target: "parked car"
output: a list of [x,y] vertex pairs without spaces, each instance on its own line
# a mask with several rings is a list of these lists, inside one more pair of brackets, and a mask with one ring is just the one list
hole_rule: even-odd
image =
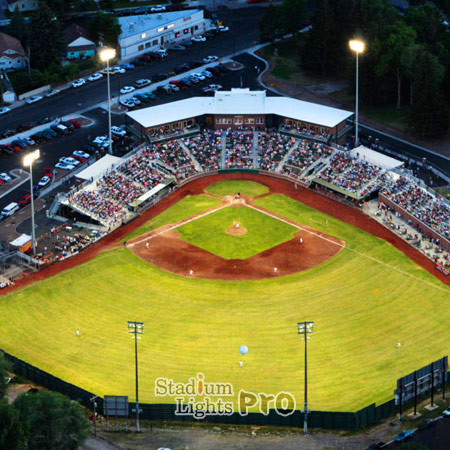
[[221,33],[227,32],[229,31],[229,27],[227,26],[218,26],[216,29]]
[[68,134],[69,131],[68,128],[63,125],[57,124],[59,125],[52,125],[50,128],[58,134],[60,135],[64,135]]
[[387,445],[383,442],[377,442],[379,443],[374,443],[370,445],[367,449],[368,450],[378,450],[384,448],[385,445]]
[[445,409],[442,413],[443,416],[446,417],[450,417],[450,407],[449,407]]
[[8,174],[3,172],[4,173],[0,173],[0,179],[5,182],[12,180],[12,179]]
[[214,39],[216,35],[215,33],[211,31],[207,31],[206,33],[205,31],[204,37],[208,40]]
[[122,99],[121,101],[120,99],[120,104],[126,107],[127,108],[134,108],[136,106],[135,102],[134,102],[130,99]]
[[66,122],[69,122],[73,124],[75,128],[81,128],[82,124],[78,120],[74,119],[70,119]]
[[29,146],[35,145],[37,143],[32,139],[31,135],[30,137],[24,137],[23,139],[26,141]]
[[170,51],[185,51],[186,49],[187,48],[182,45],[178,44],[174,44],[167,49]]
[[61,157],[58,161],[66,164],[70,164],[76,166],[81,163],[74,158],[72,157]]
[[145,87],[151,84],[151,81],[147,79],[140,79],[135,82],[135,87],[139,89],[140,88]]
[[46,168],[44,168],[44,175],[50,178],[53,178],[53,169],[48,167]]
[[394,441],[399,442],[403,442],[408,439],[412,437],[416,431],[411,429],[412,430],[405,430],[400,433],[396,436],[395,435]]
[[213,74],[212,76],[212,73],[207,70],[202,70],[204,71],[199,72],[207,78],[212,78]]
[[221,63],[219,63],[219,64],[215,66],[215,67],[221,71],[221,72],[226,73],[230,71],[230,69],[223,64]]
[[36,123],[40,125],[51,122],[53,120],[55,120],[51,117],[46,116],[42,118]]
[[59,94],[60,92],[61,91],[57,89],[53,89],[51,90],[44,96],[48,98],[53,97]]
[[126,70],[132,70],[136,67],[132,64],[128,63],[124,64],[120,65],[122,66],[119,66]]
[[66,127],[71,131],[73,131],[75,129],[75,125],[70,121],[60,121],[60,124]]
[[432,419],[426,419],[419,424],[418,429],[419,430],[423,430],[431,427],[436,425],[436,420]]
[[16,129],[16,130],[18,133],[21,132],[30,130],[30,129],[34,127],[30,124],[20,124]]
[[222,86],[218,84],[211,84],[203,88],[202,89],[203,92],[206,93],[214,92],[218,90],[222,89]]
[[21,208],[25,206],[31,202],[31,194],[26,194],[17,202]]
[[38,183],[39,188],[40,187],[44,187],[47,186],[50,182],[51,181],[50,177],[46,176],[43,176]]
[[192,72],[191,77],[194,77],[201,81],[204,81],[206,78],[207,77],[203,74],[199,72],[195,73],[193,73]]
[[166,11],[166,7],[163,5],[154,5],[156,6],[152,6],[150,9],[151,12],[159,12]]
[[103,74],[99,72],[97,72],[87,78],[88,81],[91,82],[99,80],[103,78]]
[[97,150],[97,148],[93,146],[88,144],[85,144],[80,148],[84,151],[90,154],[92,154],[96,152]]
[[26,103],[28,104],[32,104],[40,101],[44,97],[36,95],[38,96],[32,96],[26,99]]
[[73,88],[77,88],[83,86],[86,82],[83,78],[79,78],[81,79],[75,80],[76,81],[72,82],[72,86]]
[[57,168],[65,170],[70,170],[68,171],[75,169],[75,165],[65,163],[61,162],[59,162],[54,166]]
[[195,36],[190,39],[194,42],[206,42],[207,39],[203,36],[201,35],[197,35],[199,36]]
[[50,128],[46,128],[48,129],[43,130],[43,134],[44,132],[47,133],[49,135],[49,139],[53,138],[58,136],[58,133],[52,129]]
[[197,77],[190,75],[187,78],[191,83],[198,84],[200,81]]
[[115,73],[123,74],[127,72],[126,71],[123,67],[119,66],[115,66],[111,68],[113,69],[111,70],[115,71]]
[[211,67],[207,67],[207,69],[213,76],[217,76],[221,74],[220,70],[217,68],[213,66],[209,66]]
[[134,87],[130,86],[124,86],[121,90],[120,88],[120,93],[123,94],[127,94],[132,92],[136,89]]
[[218,59],[218,57],[216,56],[208,56],[204,58],[203,57],[203,62],[206,64],[217,61]]
[[111,133],[118,136],[124,136],[126,135],[126,131],[123,129],[117,126],[112,126],[111,129]]
[[179,74],[181,73],[189,70],[189,65],[185,63],[181,64],[180,64],[176,66],[175,65],[173,72],[174,70],[175,74]]
[[166,73],[158,73],[154,75],[153,75],[151,80],[153,83],[157,82],[162,81],[168,78],[168,74]]
[[6,114],[7,113],[11,111],[11,109],[7,107],[1,107],[0,110],[0,115]]

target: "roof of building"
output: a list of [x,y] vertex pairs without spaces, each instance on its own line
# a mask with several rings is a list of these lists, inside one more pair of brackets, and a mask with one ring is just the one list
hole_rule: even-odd
[[[6,56],[10,58],[13,58],[24,55],[24,50],[19,40],[16,38],[7,34],[0,32],[0,56]],[[13,50],[21,55],[6,54],[4,53],[8,50]]]
[[75,175],[81,179],[88,180],[92,178],[97,179],[101,175],[105,174],[106,172],[122,162],[121,158],[107,154],[103,157],[90,166]]
[[89,32],[83,27],[75,23],[73,23],[67,27],[62,31],[63,37],[65,41],[68,45],[75,41],[79,38],[81,37],[93,42],[92,37],[91,37]]
[[154,127],[163,124],[200,116],[206,114],[273,114],[321,126],[332,128],[349,118],[354,113],[317,104],[286,97],[266,97],[266,91],[251,91],[247,89],[233,89],[229,91],[217,91],[214,97],[193,97],[183,100],[142,109],[127,113],[129,117],[136,121],[145,128]]
[[188,10],[160,13],[156,13],[141,15],[122,17],[118,17],[119,24],[121,25],[121,33],[119,36],[119,40],[157,28],[163,27],[179,19],[181,19],[201,11],[197,9],[192,10]]
[[380,153],[366,147],[362,145],[360,145],[349,152],[354,157],[358,157],[358,158],[388,170],[396,168],[401,166],[405,163],[396,159]]

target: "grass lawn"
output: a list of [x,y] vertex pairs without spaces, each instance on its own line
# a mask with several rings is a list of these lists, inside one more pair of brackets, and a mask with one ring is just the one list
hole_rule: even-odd
[[204,191],[209,193],[214,194],[221,196],[234,195],[239,192],[239,193],[253,197],[264,194],[268,193],[269,191],[268,187],[256,182],[251,181],[233,180],[226,181],[222,181],[207,187]]
[[[183,239],[197,246],[226,259],[246,259],[265,250],[292,239],[294,232],[299,231],[295,227],[273,218],[248,207],[227,207],[184,225],[176,229]],[[240,236],[233,236],[225,233],[226,229],[237,223],[247,229],[247,233]]]
[[[309,407],[314,410],[354,411],[373,402],[380,403],[392,398],[397,378],[449,353],[448,325],[450,321],[449,289],[386,242],[284,196],[272,195],[256,200],[261,206],[344,240],[348,247],[333,258],[309,270],[289,276],[257,281],[231,282],[186,278],[162,271],[148,264],[123,247],[105,253],[85,264],[0,298],[0,348],[67,381],[100,395],[128,395],[134,402],[134,343],[127,331],[127,320],[139,320],[145,323],[145,333],[139,343],[140,377],[140,398],[142,402],[173,403],[173,397],[154,397],[154,382],[157,377],[168,377],[177,382],[186,382],[198,372],[204,372],[207,381],[233,382],[234,389],[275,394],[280,391],[289,391],[297,398],[297,408],[301,409],[303,398],[303,348],[295,324],[302,320],[315,320],[315,326],[308,348]],[[249,346],[249,353],[243,358],[239,352],[239,345]],[[80,329],[81,337],[76,337],[76,329]]]
[[152,225],[148,222],[135,230],[122,240],[130,240],[146,233],[154,229],[170,223],[175,223],[190,217],[214,207],[222,203],[219,199],[203,194],[204,195],[191,196],[187,196],[157,216],[152,221]]

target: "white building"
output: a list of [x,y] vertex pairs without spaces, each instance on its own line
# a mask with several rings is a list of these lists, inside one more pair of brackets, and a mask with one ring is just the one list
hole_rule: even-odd
[[166,47],[173,43],[180,43],[196,35],[204,33],[207,29],[206,23],[208,22],[204,17],[202,10],[185,10],[181,11],[153,14],[123,17],[118,18],[122,31],[119,36],[120,56],[122,60],[129,60],[150,51]]
[[0,32],[0,70],[9,71],[14,70],[18,70],[26,68],[26,60],[24,50],[19,40],[12,36]]

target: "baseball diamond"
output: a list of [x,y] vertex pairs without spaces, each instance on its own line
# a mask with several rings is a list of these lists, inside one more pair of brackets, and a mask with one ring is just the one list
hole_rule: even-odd
[[[283,179],[257,174],[227,173],[195,179],[178,188],[133,221],[121,227],[85,251],[26,278],[0,300],[1,347],[8,352],[67,381],[99,395],[112,394],[134,396],[134,356],[125,326],[128,317],[137,318],[147,325],[139,345],[141,402],[173,403],[173,397],[155,397],[153,380],[164,376],[184,383],[201,368],[207,379],[232,383],[235,390],[275,393],[283,390],[293,394],[299,406],[303,397],[303,358],[295,326],[300,318],[313,319],[316,327],[309,345],[309,382],[311,410],[354,411],[372,402],[378,404],[392,398],[397,378],[448,353],[447,329],[450,313],[446,305],[450,293],[449,282],[428,258],[408,245],[404,240],[358,210]],[[250,349],[241,367],[238,349],[243,343]],[[237,224],[248,232],[236,237],[226,231]]]

